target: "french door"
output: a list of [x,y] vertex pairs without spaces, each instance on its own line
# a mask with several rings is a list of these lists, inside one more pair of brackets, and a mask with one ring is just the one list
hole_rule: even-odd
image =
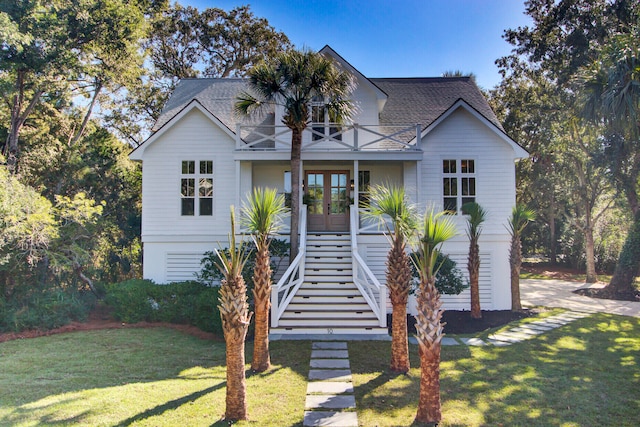
[[309,231],[349,231],[349,225],[350,184],[348,171],[305,171],[305,202],[308,207],[308,227]]

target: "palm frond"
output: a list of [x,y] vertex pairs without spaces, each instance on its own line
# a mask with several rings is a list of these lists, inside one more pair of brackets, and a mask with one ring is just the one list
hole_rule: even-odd
[[282,226],[282,222],[283,216],[289,211],[285,206],[285,200],[284,195],[278,194],[276,189],[270,188],[262,188],[256,187],[253,191],[243,206],[242,211],[241,224],[245,227],[260,240],[266,240],[269,235],[278,231]]
[[524,205],[520,204],[516,204],[512,209],[512,213],[507,225],[507,229],[512,236],[519,237],[528,223],[535,220],[536,215],[534,210],[529,208]]
[[229,234],[229,250],[227,251],[222,250],[222,246],[219,245],[221,249],[214,249],[218,259],[215,265],[225,277],[231,277],[240,276],[244,267],[248,260],[251,250],[246,248],[248,247],[242,239],[237,244],[235,232],[235,213],[234,206],[230,206],[231,226],[231,230]]

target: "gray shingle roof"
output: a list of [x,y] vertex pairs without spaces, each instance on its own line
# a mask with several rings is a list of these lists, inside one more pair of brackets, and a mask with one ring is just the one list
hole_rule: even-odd
[[[370,78],[369,80],[389,96],[380,117],[380,125],[405,124],[421,124],[425,129],[445,112],[458,100],[462,99],[500,129],[503,129],[488,103],[470,77],[453,77],[449,78]],[[152,131],[158,130],[193,100],[197,100],[212,114],[213,114],[234,133],[239,119],[232,111],[236,95],[246,87],[246,80],[237,78],[213,79],[185,79],[178,84]],[[273,113],[254,119],[242,119],[242,123],[251,125],[264,124],[275,124]]]
[[457,101],[462,99],[500,129],[503,130],[502,126],[479,89],[470,77],[449,77],[445,78],[372,78],[368,79],[388,95],[388,99],[380,117],[380,125],[401,124],[420,124],[425,128],[435,121]]

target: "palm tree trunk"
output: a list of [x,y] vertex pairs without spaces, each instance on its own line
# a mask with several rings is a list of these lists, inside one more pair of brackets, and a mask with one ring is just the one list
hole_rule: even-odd
[[408,345],[407,316],[407,307],[411,276],[410,260],[405,250],[404,242],[396,240],[389,253],[387,263],[387,272],[386,276],[390,294],[390,299],[393,307],[392,318],[392,338],[390,370],[396,372],[408,372],[410,368],[410,363]]
[[290,260],[293,261],[298,254],[299,238],[298,234],[299,228],[300,202],[301,179],[300,172],[302,134],[302,130],[297,128],[292,128],[292,141],[290,165],[291,167],[291,218],[290,243]]
[[512,236],[509,258],[510,268],[511,296],[511,311],[522,311],[519,282],[521,263],[522,258],[521,251],[521,244],[519,236]]
[[441,310],[442,304],[439,294],[435,286],[435,275],[428,280],[421,280],[420,289],[418,296],[417,333],[421,365],[421,376],[418,408],[415,421],[425,423],[439,423],[441,419],[441,410],[439,376],[439,369],[442,337],[444,336],[441,321],[443,311]]
[[252,362],[252,370],[256,372],[263,372],[269,369],[270,365],[269,342],[269,317],[271,286],[271,271],[269,250],[266,243],[260,245],[256,255],[256,263],[254,269],[254,284],[255,318],[254,352]]
[[479,245],[475,242],[471,242],[470,246],[470,250],[468,258],[468,267],[470,283],[471,303],[471,319],[481,319],[482,315],[479,294],[479,269],[480,265],[479,254]]
[[241,329],[234,329],[229,332],[225,331],[226,355],[226,373],[227,377],[226,396],[226,403],[225,420],[229,421],[234,420],[247,420],[247,414],[246,391],[245,368],[245,347],[244,343],[246,334],[246,327]]

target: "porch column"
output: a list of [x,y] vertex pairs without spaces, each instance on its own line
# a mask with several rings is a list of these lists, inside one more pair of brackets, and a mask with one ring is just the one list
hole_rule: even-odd
[[[354,209],[356,209],[355,218],[356,216],[356,225],[359,229],[360,220],[359,215],[359,160],[354,160],[354,168],[353,166],[354,174],[353,178],[354,184],[353,192],[354,192],[353,198],[354,200]],[[358,231],[360,230],[356,230],[356,232]]]

